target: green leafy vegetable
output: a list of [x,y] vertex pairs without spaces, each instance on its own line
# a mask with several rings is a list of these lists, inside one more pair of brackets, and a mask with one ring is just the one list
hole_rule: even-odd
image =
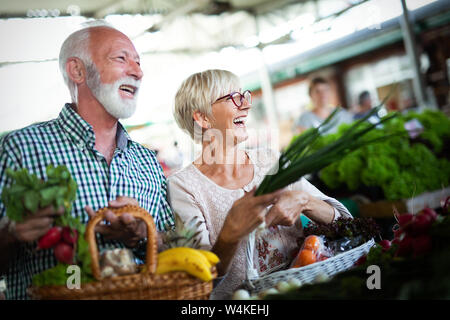
[[376,222],[371,218],[359,218],[349,219],[342,217],[340,217],[329,224],[311,224],[304,228],[304,236],[306,237],[310,235],[321,235],[325,236],[327,240],[331,241],[340,239],[346,237],[352,238],[353,237],[361,237],[361,243],[366,242],[380,234],[380,229]]
[[390,135],[376,136],[372,138],[364,139],[365,135],[374,130],[377,126],[394,118],[398,115],[393,113],[386,116],[375,124],[368,123],[366,120],[379,112],[381,105],[374,108],[363,118],[348,126],[348,128],[339,138],[327,144],[321,143],[317,143],[322,134],[328,130],[334,123],[335,117],[339,110],[337,109],[318,127],[309,129],[299,136],[295,138],[285,151],[281,154],[277,164],[278,170],[276,174],[272,175],[266,175],[256,191],[255,195],[259,195],[272,192],[282,188],[296,181],[304,175],[316,172],[333,163],[340,160],[347,154],[364,146],[393,137],[395,133]]
[[39,286],[54,285],[66,285],[67,279],[67,274],[66,272],[69,265],[61,263],[58,264],[52,268],[46,270],[34,276],[32,280],[33,285]]
[[20,222],[23,221],[26,215],[51,205],[56,209],[63,206],[65,210],[64,216],[57,219],[56,224],[60,225],[67,220],[74,224],[76,224],[70,215],[72,204],[76,197],[77,184],[72,178],[66,166],[62,165],[55,167],[51,165],[46,166],[47,181],[40,179],[34,174],[29,173],[26,168],[15,171],[8,168],[5,173],[14,181],[9,188],[4,188],[1,199],[6,208],[6,214],[11,220]]
[[[91,269],[91,259],[88,248],[88,244],[85,238],[85,226],[79,219],[71,216],[72,204],[76,197],[77,185],[66,166],[62,165],[56,167],[49,164],[46,168],[46,180],[41,180],[34,174],[29,173],[27,169],[22,169],[15,171],[7,169],[6,173],[13,180],[12,184],[9,188],[5,188],[2,193],[2,200],[6,207],[7,216],[12,220],[20,222],[24,220],[26,216],[34,213],[40,209],[50,206],[57,208],[64,207],[64,214],[55,219],[55,224],[62,227],[67,227],[78,232],[78,239],[75,246],[75,258],[74,262],[81,268],[81,283],[89,282],[93,280]],[[68,277],[67,270],[68,265],[60,262],[57,265],[38,274],[34,275],[32,280],[33,284],[38,286],[55,285],[65,285]]]
[[[361,141],[368,141],[380,138],[378,142],[365,145],[342,158],[335,161],[319,171],[319,178],[331,189],[346,188],[350,191],[355,191],[365,187],[377,187],[381,188],[387,200],[396,200],[409,198],[427,191],[434,191],[450,185],[450,162],[444,153],[444,147],[450,143],[450,120],[442,112],[427,110],[421,113],[412,112],[405,115],[401,115],[384,124],[382,128],[377,128],[367,133]],[[345,136],[350,127],[346,125],[341,125],[337,133],[321,136],[310,150],[315,151],[332,144]],[[413,139],[409,137],[404,127],[405,123],[416,118],[424,126],[424,130],[418,137]],[[393,134],[398,134],[390,139],[380,139]]]

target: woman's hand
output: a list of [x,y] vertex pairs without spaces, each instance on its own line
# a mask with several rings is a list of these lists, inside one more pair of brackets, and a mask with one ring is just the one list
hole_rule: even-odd
[[[105,220],[109,222],[109,224],[99,224],[95,227],[95,231],[103,235],[108,240],[118,240],[123,242],[126,246],[131,247],[136,246],[139,240],[145,238],[147,235],[147,230],[145,222],[135,218],[129,214],[125,213],[120,216],[115,215],[110,209],[105,212]],[[139,206],[137,200],[127,197],[119,196],[117,199],[109,202],[109,207],[115,208],[119,208],[123,206],[130,205]],[[95,212],[88,205],[84,208],[92,219],[95,215]]]
[[217,266],[219,276],[225,275],[230,266],[240,241],[262,223],[265,219],[266,208],[270,205],[276,202],[281,192],[279,191],[264,195],[255,197],[254,195],[256,187],[241,198],[235,201],[226,218],[221,231],[212,249],[219,257],[220,261]]
[[334,209],[331,205],[324,201],[312,196],[308,193],[300,190],[294,190],[290,191],[284,191],[280,196],[277,202],[269,211],[266,217],[266,225],[269,226],[280,225],[289,226],[293,225],[301,213],[305,214],[310,219],[316,223],[325,224],[331,223],[334,219]]
[[267,214],[265,222],[266,222],[266,226],[270,226],[279,225],[289,226],[293,225],[303,211],[307,210],[312,197],[307,193],[303,191],[293,190],[295,191],[283,191],[278,200],[269,211]]
[[262,223],[265,221],[266,207],[277,202],[277,200],[280,195],[281,191],[277,191],[272,193],[255,197],[255,188],[246,194],[241,198],[235,201],[227,216],[221,231],[220,236],[221,240],[230,243],[237,243],[251,232]]

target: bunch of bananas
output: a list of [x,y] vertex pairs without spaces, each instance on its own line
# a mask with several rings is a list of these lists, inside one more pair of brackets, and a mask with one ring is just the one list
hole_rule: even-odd
[[177,271],[184,271],[204,281],[211,281],[213,277],[211,271],[211,267],[215,265],[219,262],[219,258],[213,253],[209,251],[199,249],[195,249],[187,247],[175,247],[177,248],[172,248],[159,253],[158,258],[158,262],[156,272],[158,274],[162,274]]

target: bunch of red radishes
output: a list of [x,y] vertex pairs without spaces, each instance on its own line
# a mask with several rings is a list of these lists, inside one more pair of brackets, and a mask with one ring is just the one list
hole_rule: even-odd
[[[437,214],[433,209],[426,207],[417,214],[415,215],[410,213],[402,214],[395,213],[398,223],[397,227],[394,231],[394,237],[392,244],[397,244],[397,249],[394,256],[407,257],[411,256],[416,257],[428,253],[432,247],[432,239],[429,231],[433,223],[437,218]],[[387,243],[383,244],[379,243],[384,247],[387,246]]]
[[76,245],[78,237],[78,233],[76,229],[72,229],[69,227],[65,227],[55,226],[50,229],[46,234],[39,239],[38,244],[38,249],[46,249],[53,248],[55,257],[58,261],[64,263],[69,264],[73,264],[76,250]]
[[[436,220],[438,216],[436,212],[432,209],[427,207],[415,215],[410,213],[400,214],[394,209],[394,215],[398,223],[394,227],[394,238],[392,241],[386,240],[382,240],[377,244],[381,246],[383,252],[394,250],[393,256],[398,257],[418,257],[431,251],[432,247],[432,238],[430,232],[432,225]],[[355,266],[359,266],[365,264],[367,260],[367,255],[363,255],[355,262]]]

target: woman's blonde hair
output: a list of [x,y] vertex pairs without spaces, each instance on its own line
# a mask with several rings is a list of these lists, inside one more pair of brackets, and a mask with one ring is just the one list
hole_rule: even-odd
[[194,132],[199,127],[193,118],[194,111],[199,111],[207,117],[212,118],[212,104],[219,98],[239,88],[240,84],[239,78],[230,71],[214,69],[193,74],[184,80],[177,92],[175,98],[174,118],[179,127],[189,133],[192,139],[196,140]]

